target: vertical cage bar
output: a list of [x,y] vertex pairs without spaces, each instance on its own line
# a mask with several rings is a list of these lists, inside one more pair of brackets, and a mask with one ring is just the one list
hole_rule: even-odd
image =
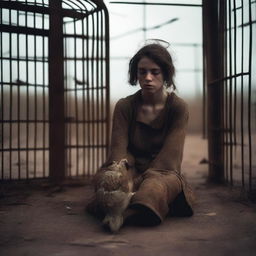
[[[74,147],[75,159],[75,168],[76,166],[75,173],[77,177],[79,174],[79,131],[78,124],[79,126],[78,117],[78,96],[77,92],[78,90],[77,86],[77,82],[75,82],[74,104],[75,106],[75,124],[74,122],[75,128],[75,144],[76,146]],[[77,36],[76,26],[76,20],[75,17],[73,21],[74,37],[74,75],[75,81],[77,81],[77,41],[76,34]]]
[[[45,38],[46,37],[42,36],[42,58],[43,62],[42,71],[42,75],[43,79],[42,80],[43,84],[42,95],[42,105],[43,103],[42,110],[43,125],[42,130],[42,143],[43,147],[42,158],[42,170],[43,170],[42,174],[45,179],[46,175],[46,171],[45,173],[46,167],[46,126],[46,94],[45,89],[46,85],[45,76],[46,71],[45,70],[46,57],[45,48]],[[43,14],[42,24],[42,28],[45,29],[45,15]]]
[[[234,74],[237,74],[237,15],[236,0],[233,0],[233,4],[234,22],[234,45],[233,49],[234,55]],[[233,145],[235,146],[235,150],[236,152],[237,138],[237,117],[236,119],[237,113],[237,77],[234,77],[234,105],[233,110],[234,108],[233,119],[233,124],[234,130],[233,128],[234,137],[234,141]]]
[[95,115],[96,123],[96,142],[97,146],[96,151],[97,152],[96,157],[96,163],[95,163],[97,167],[95,168],[98,168],[100,157],[101,146],[99,138],[99,129],[101,125],[101,122],[99,116],[100,113],[99,112],[99,90],[100,90],[99,85],[99,73],[100,75],[99,68],[99,41],[101,40],[99,34],[99,12],[97,12],[96,17],[96,58],[96,74],[95,72],[96,78],[96,117]]
[[[12,179],[13,179],[13,164],[12,166],[13,156],[12,146],[13,138],[12,134],[13,126],[13,121],[12,123],[13,115],[13,91],[12,78],[13,74],[12,65],[12,39],[11,41],[12,34],[13,33],[9,32],[9,73],[10,88],[9,103],[9,155],[10,153],[9,162],[10,174],[9,178]],[[13,23],[12,22],[11,17],[11,11],[9,8],[9,24]]]
[[[30,114],[30,110],[29,105],[30,107],[29,100],[29,66],[28,53],[29,49],[28,42],[28,34],[26,34],[25,37],[26,42],[25,45],[26,49],[25,50],[26,71],[26,82],[25,80],[26,88],[26,128],[26,179],[29,179],[29,136],[30,131],[29,126]],[[26,12],[25,19],[25,27],[29,26],[28,25],[28,17]],[[27,5],[27,0],[26,3]]]
[[[36,178],[37,174],[37,149],[37,139],[38,141],[37,134],[37,113],[38,109],[37,100],[37,38],[38,37],[34,36],[34,62],[33,60],[34,64],[34,144],[34,149],[35,149],[33,153],[34,157],[33,159],[34,165],[33,167],[34,171],[34,178]],[[33,25],[35,29],[36,27],[36,13],[34,13],[33,17],[34,19]]]
[[[1,166],[1,175],[2,181],[4,178],[4,162],[5,164],[4,157],[4,109],[5,111],[4,104],[4,89],[3,70],[3,33],[4,32],[0,31],[0,41],[1,47],[0,51],[1,53],[0,58],[1,64],[0,69],[1,67],[1,82],[0,80],[1,86],[1,106],[0,110],[1,116],[1,132],[0,136],[1,136],[0,140],[1,146],[1,159],[2,157]],[[2,23],[3,15],[3,10],[4,9],[0,8],[0,17]]]
[[[245,177],[244,158],[244,76],[241,76],[241,111],[240,116],[241,134],[241,176],[242,186],[244,189],[245,185]],[[242,0],[241,2],[241,73],[245,72],[244,71],[244,5]]]
[[50,16],[49,45],[49,116],[50,121],[49,132],[49,142],[50,150],[49,154],[50,178],[55,182],[59,182],[64,178],[65,172],[65,133],[64,110],[64,86],[63,43],[63,22],[61,0],[49,0]]
[[[222,152],[223,156],[220,158],[222,161],[223,169],[225,165],[225,158],[226,148],[225,141],[226,133],[224,128],[225,118],[225,113],[223,109],[223,105],[224,107],[226,103],[225,101],[226,91],[226,85],[225,81],[222,80],[225,74],[226,70],[225,71],[226,65],[226,57],[225,59],[226,51],[226,46],[225,48],[226,39],[225,35],[226,25],[225,15],[226,7],[225,1],[223,1],[219,3],[219,19],[218,23],[219,43],[219,64],[218,77],[220,85],[219,91],[220,103],[221,103],[220,116],[218,120],[220,129],[220,135],[219,133],[220,139],[219,143],[222,143]],[[221,179],[222,182],[225,178],[225,175],[224,168]]]
[[[100,75],[100,83],[102,87],[101,91],[100,100],[101,104],[101,108],[100,109],[102,122],[101,129],[100,134],[101,132],[101,142],[103,145],[104,146],[105,139],[104,134],[104,118],[107,118],[105,117],[104,108],[104,92],[105,88],[104,83],[105,82],[103,78],[104,71],[103,66],[104,58],[103,54],[104,54],[103,48],[104,46],[103,37],[104,39],[103,31],[104,27],[103,20],[103,13],[101,10],[100,15],[101,13],[100,21],[100,25],[101,31],[100,35],[102,39],[100,42],[101,42],[100,47],[100,54],[101,58],[100,63],[101,64],[100,69],[101,70]],[[106,160],[104,159],[105,155],[104,156],[105,148],[103,148],[101,153],[101,157],[102,161]]]
[[[202,123],[203,139],[206,139],[207,137],[207,125],[206,120],[206,103],[207,91],[206,93],[207,87],[206,65],[206,57],[205,59],[206,53],[206,37],[203,37],[203,86],[202,90],[203,88],[202,109]],[[204,25],[203,24],[202,28],[204,32]],[[202,18],[203,16],[203,7],[202,9]],[[204,22],[202,23],[204,24]]]
[[[20,109],[21,105],[20,100],[21,95],[20,90],[20,86],[18,86],[18,96],[17,94],[18,100],[17,104],[18,106],[17,110],[18,112],[18,126],[17,130],[18,148],[18,179],[21,179],[21,160],[20,143],[21,137],[20,128],[21,130],[20,121]],[[19,39],[20,37],[18,33],[17,35],[17,79],[20,80],[20,58],[19,43]],[[19,26],[19,11],[17,11],[17,26]]]
[[[224,121],[223,119],[224,125],[224,177],[226,182],[228,179],[228,171],[227,173],[228,167],[228,135],[229,131],[228,130],[228,116],[227,112],[228,106],[228,89],[227,80],[225,79],[223,83],[224,88],[223,93],[224,93],[223,98],[224,104],[223,102],[224,107],[224,111],[223,116],[224,114]],[[223,36],[225,53],[223,57],[223,66],[224,64],[223,70],[225,77],[227,74],[227,47],[226,49],[227,41],[227,32],[226,34],[227,28],[227,22],[226,15],[223,17],[225,17],[223,23]],[[223,13],[226,14],[227,8],[226,1],[223,1],[219,3],[221,3],[223,7]]]
[[[1,165],[1,178],[3,181],[4,177],[4,162],[5,164],[4,155],[4,127],[5,129],[4,122],[4,113],[5,109],[4,102],[4,90],[3,71],[3,33],[4,32],[0,31],[0,40],[1,48],[0,50],[1,54],[0,58],[1,64],[0,69],[1,67],[1,105],[0,109],[1,117],[1,137],[0,141],[1,145],[1,160],[2,158]],[[0,10],[0,17],[2,23],[3,15],[3,11],[1,7]]]
[[[82,164],[83,168],[81,169],[83,170],[82,175],[85,176],[86,172],[86,160],[87,156],[86,139],[86,132],[88,132],[88,123],[86,123],[86,101],[85,103],[86,98],[85,89],[86,91],[86,86],[88,86],[88,80],[86,76],[85,75],[86,71],[85,66],[85,61],[86,57],[85,52],[85,40],[83,37],[82,42],[82,78],[83,82],[82,101],[82,117],[83,123],[82,121],[83,127],[82,125],[83,140],[82,157],[83,155]],[[81,21],[82,35],[85,35],[85,20],[87,23],[87,18]],[[85,11],[86,10],[86,6],[84,6]]]
[[[85,40],[83,37],[82,42],[82,79],[83,83],[82,98],[82,125],[83,123],[82,130],[82,138],[83,143],[82,154],[82,175],[85,176],[86,162],[86,117],[85,112],[86,114],[85,99],[85,89],[87,85],[86,79],[85,76]],[[84,25],[85,20],[84,18],[81,22],[82,35],[84,35],[85,34],[85,30]]]
[[104,8],[105,26],[105,76],[106,82],[105,80],[106,86],[106,99],[105,103],[106,109],[105,107],[106,119],[106,146],[107,144],[106,153],[106,158],[109,150],[110,140],[110,129],[109,125],[110,117],[110,92],[109,83],[110,79],[109,74],[110,76],[110,71],[109,62],[110,64],[109,57],[110,59],[109,44],[110,39],[109,36],[109,17],[108,12],[106,8]]
[[91,144],[92,156],[92,173],[94,173],[95,167],[95,121],[94,123],[95,115],[95,111],[94,107],[95,101],[94,96],[95,88],[94,69],[94,63],[95,39],[95,25],[94,14],[92,17],[92,33],[91,52],[91,102],[92,106],[91,111],[91,120],[92,134],[91,132],[92,138]]
[[249,56],[248,63],[249,61],[248,71],[249,75],[248,80],[248,126],[249,146],[249,190],[251,193],[252,189],[252,141],[251,122],[251,107],[252,101],[251,103],[252,84],[252,35],[252,5],[251,0],[249,0]]
[[[67,176],[71,176],[71,167],[72,165],[71,148],[67,146],[72,144],[71,143],[71,136],[72,122],[72,118],[70,114],[70,108],[69,93],[68,80],[69,82],[68,57],[69,59],[68,48],[69,42],[67,37],[65,37],[64,40],[64,57],[65,55],[64,64],[64,71],[66,78],[64,81],[65,95],[64,93],[65,108],[64,110],[65,114],[66,128],[65,147],[66,145],[66,163],[65,161],[66,167]],[[66,34],[67,33],[66,28],[66,24],[63,29],[64,34]]]
[[[91,83],[89,67],[89,53],[90,41],[89,36],[88,36],[86,40],[86,75],[88,83],[87,84],[86,98],[87,106],[87,158],[87,168],[89,176],[91,173],[91,151],[90,147],[91,143],[91,131],[90,118],[91,120],[90,110],[91,106],[90,105],[90,91]],[[87,18],[86,27],[86,34],[89,35],[89,26],[90,17]]]
[[[233,184],[233,117],[233,99],[232,101],[233,93],[233,79],[231,78],[229,80],[229,143],[230,155],[229,159],[230,161],[229,166],[230,178],[230,182],[232,186]],[[233,71],[232,64],[233,66],[232,59],[232,17],[231,0],[229,0],[228,4],[229,6],[228,10],[229,12],[229,74],[230,78],[232,76],[233,72],[231,71]]]
[[204,20],[205,24],[204,28],[205,28],[204,32],[207,39],[206,52],[207,50],[207,75],[208,89],[207,87],[208,95],[207,99],[208,105],[208,139],[209,145],[208,149],[209,153],[209,175],[208,179],[213,182],[222,182],[224,177],[223,160],[223,141],[222,126],[223,128],[222,119],[222,86],[221,82],[213,82],[219,79],[220,72],[219,70],[220,56],[220,52],[218,20],[218,2],[216,1],[205,0],[203,7]]

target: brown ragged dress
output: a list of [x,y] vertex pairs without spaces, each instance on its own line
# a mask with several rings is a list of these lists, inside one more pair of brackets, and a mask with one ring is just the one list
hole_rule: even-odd
[[136,170],[136,176],[134,180],[136,184],[136,192],[131,201],[130,207],[137,206],[144,206],[152,211],[157,218],[159,223],[169,214],[180,216],[190,216],[193,214],[192,205],[194,198],[193,193],[181,173],[181,165],[186,131],[188,120],[188,108],[185,102],[174,93],[169,93],[164,108],[156,119],[149,124],[143,123],[137,120],[137,111],[139,106],[142,102],[141,89],[134,94],[119,100],[115,107],[113,118],[112,136],[110,154],[107,161],[103,166],[105,167],[113,161],[119,161],[122,159],[127,159],[130,166]]

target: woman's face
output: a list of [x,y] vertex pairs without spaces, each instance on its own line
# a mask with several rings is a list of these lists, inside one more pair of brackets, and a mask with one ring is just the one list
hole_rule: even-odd
[[163,89],[164,80],[161,68],[155,62],[150,59],[146,57],[142,57],[138,63],[137,74],[138,80],[141,88],[144,93],[151,93],[153,94]]

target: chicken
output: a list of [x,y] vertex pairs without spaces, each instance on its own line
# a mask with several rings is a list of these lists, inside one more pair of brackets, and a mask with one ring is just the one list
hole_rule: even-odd
[[133,186],[132,177],[129,171],[128,161],[124,159],[119,162],[113,162],[107,169],[101,170],[95,175],[94,180],[96,200],[105,214],[105,217],[103,221],[103,225],[109,228],[113,232],[117,232],[123,224],[123,213],[129,204],[131,198],[133,194]]

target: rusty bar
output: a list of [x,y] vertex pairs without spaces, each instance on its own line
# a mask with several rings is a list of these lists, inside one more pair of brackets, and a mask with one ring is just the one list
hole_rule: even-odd
[[[96,115],[94,118],[94,120],[98,120],[99,118],[99,109],[100,111],[99,104],[99,78],[100,74],[99,69],[99,40],[97,40],[96,43]],[[100,37],[99,36],[99,14],[97,11],[96,18],[96,38]],[[96,144],[98,145],[100,144],[99,137],[99,133],[100,123],[97,125],[96,123]],[[100,156],[99,158],[100,152],[98,152],[102,149],[98,149],[96,153],[97,153],[96,158],[96,167],[97,169],[100,163]]]
[[[226,57],[227,52],[226,51],[226,29],[226,2],[224,1],[220,1],[219,4],[219,30],[220,58],[220,62],[219,79],[217,79],[220,84],[223,88],[222,89],[223,97],[222,95],[223,101],[222,103],[226,108],[227,104],[227,81],[223,79],[225,77],[226,73],[226,66],[227,68],[226,62],[227,58]],[[225,128],[226,116],[227,116],[226,111],[221,110],[222,112],[221,120],[222,126],[222,130],[223,150],[223,161],[224,171],[223,176],[224,180],[227,180],[227,176],[226,167],[227,162],[225,161],[227,152],[227,132]]]
[[[232,99],[233,93],[233,86],[232,79],[230,79],[229,84],[229,132],[229,141],[230,145],[229,150],[230,154],[229,161],[230,159],[229,168],[230,180],[230,184],[233,185],[233,140],[233,124],[232,120],[233,114],[232,116],[233,107],[233,103]],[[229,15],[229,60],[229,75],[231,76],[233,75],[232,60],[232,29],[231,31],[232,25],[232,19],[231,4],[231,0],[228,1],[229,9],[228,7]]]
[[68,146],[69,134],[69,120],[68,116],[69,116],[68,112],[67,93],[68,74],[67,69],[67,60],[65,59],[67,56],[67,39],[65,35],[66,34],[66,30],[65,17],[63,17],[63,53],[64,51],[63,60],[64,78],[64,111],[65,129],[65,142],[64,142],[66,150],[65,151],[65,161],[66,171],[65,175],[68,176],[69,176],[69,167],[70,169],[69,162],[69,150]]
[[16,148],[12,147],[11,150],[8,148],[1,149],[5,152],[16,151],[32,151],[36,150],[41,151],[39,150],[49,149],[47,148],[38,147],[36,148],[30,147],[29,149],[26,147],[22,147],[18,148],[18,147]]
[[[26,39],[25,45],[26,49],[25,52],[26,70],[26,108],[26,119],[29,120],[30,111],[29,106],[29,73],[28,56],[29,56],[28,51],[28,34],[25,35]],[[28,152],[29,144],[29,133],[30,131],[29,126],[29,122],[27,122],[26,125],[26,149],[27,147],[26,154],[26,179],[29,179],[29,150]],[[25,19],[25,27],[29,26],[28,25],[28,17],[26,14]],[[27,5],[27,0],[26,3]]]
[[[42,73],[43,79],[42,81],[44,86],[43,87],[42,100],[43,104],[42,109],[42,115],[43,123],[42,132],[43,148],[47,147],[46,146],[46,106],[46,97],[45,88],[46,84],[45,77],[45,62],[43,62]],[[46,167],[46,153],[44,149],[42,153],[42,158],[43,177],[46,177],[46,171],[45,173]],[[42,57],[44,60],[45,56],[45,38],[46,37],[42,36],[42,53],[43,55]],[[45,16],[43,13],[42,26],[44,30],[45,27]]]
[[[104,46],[102,41],[99,43],[101,44],[100,49],[100,69],[100,82],[101,88],[103,85],[104,81],[103,77],[104,75],[104,71],[103,64],[104,58],[103,54],[104,54],[103,48]],[[100,97],[101,107],[100,109],[101,117],[99,118],[103,119],[104,117],[104,91],[102,88],[101,93]],[[100,21],[101,21],[100,25],[101,31],[101,35],[103,36],[104,27],[103,20],[103,13],[101,10],[100,15],[101,13]],[[102,123],[101,128],[101,143],[104,143],[104,123]],[[104,148],[102,148],[101,155],[101,160],[103,163],[104,159]]]
[[[85,174],[86,156],[86,152],[89,150],[86,150],[86,129],[85,125],[86,121],[85,122],[86,116],[85,97],[85,86],[86,86],[90,86],[88,84],[86,85],[84,82],[83,86],[82,91],[82,125],[83,123],[82,129],[83,133],[82,137],[83,137],[82,141],[83,141],[82,151],[82,155],[83,157],[82,161],[83,173],[82,171],[83,177]],[[76,56],[77,60],[82,60],[82,80],[85,82],[86,81],[85,74],[85,69],[84,64],[86,60],[86,69],[88,70],[88,60],[88,56],[85,56],[85,40],[88,40],[87,36],[88,34],[88,24],[87,27],[87,32],[85,33],[84,23],[85,19],[84,19],[80,22],[82,22],[82,36],[74,34],[74,38],[81,38],[82,40],[82,58]],[[88,44],[86,41],[87,51],[88,53]],[[87,81],[89,81],[88,79],[88,75],[87,76]],[[88,103],[88,97],[87,99],[87,105]],[[87,70],[87,75],[88,73],[88,71]],[[86,36],[83,35],[86,34]]]
[[[86,127],[85,123],[86,119],[86,114],[85,95],[85,84],[83,85],[82,98],[82,120],[83,124],[82,129],[83,146],[87,145],[86,144]],[[83,147],[82,154],[83,157],[82,162],[82,171],[83,171],[82,175],[85,176],[86,162],[86,152],[85,147]],[[86,62],[82,61],[82,80],[84,81],[86,80],[85,75],[85,63]],[[82,39],[82,57],[83,59],[86,57],[85,54],[85,39]],[[85,26],[84,24],[85,20],[84,18],[81,22],[82,31],[82,35],[86,34],[85,33]]]
[[49,0],[50,16],[50,22],[49,45],[49,114],[50,123],[49,130],[49,144],[50,150],[49,155],[50,177],[53,181],[57,183],[64,179],[65,173],[65,137],[64,102],[64,76],[63,53],[63,19],[61,13],[62,13],[61,0]]
[[[20,142],[21,138],[20,129],[20,123],[21,125],[20,118],[20,109],[21,105],[20,100],[21,95],[20,92],[20,86],[18,86],[18,96],[17,94],[18,99],[17,103],[18,107],[17,109],[18,113],[17,120],[18,126],[17,130],[18,148],[20,148],[21,147]],[[18,56],[17,65],[17,79],[20,80],[20,63],[19,58],[20,54],[19,47],[19,34],[17,34],[17,58]],[[19,150],[18,153],[18,179],[21,179],[21,155]],[[19,26],[19,21],[18,17],[19,15],[19,11],[17,11],[17,26]]]
[[249,26],[256,23],[256,20],[249,22],[243,24],[244,28],[246,26]]
[[[37,142],[38,138],[37,133],[37,113],[38,109],[37,100],[37,63],[36,59],[37,51],[37,39],[35,35],[34,37],[34,80],[35,84],[34,91],[34,117],[35,121],[34,126],[34,148],[37,148]],[[35,179],[37,175],[36,170],[37,172],[36,162],[37,164],[37,152],[35,149],[34,154],[34,177]],[[36,27],[36,16],[34,12],[34,25],[33,23],[35,29]]]
[[[65,150],[66,156],[66,163],[65,161],[66,167],[66,174],[67,176],[71,176],[71,150],[69,147],[69,146],[71,143],[71,123],[70,125],[71,116],[69,112],[69,103],[70,105],[68,90],[68,71],[69,73],[68,66],[68,62],[67,58],[68,54],[68,41],[69,41],[65,36],[63,37],[64,41],[64,59],[63,57],[64,65],[64,73],[66,78],[64,81],[64,96],[65,106],[64,110],[65,114],[66,133],[65,142],[66,152]],[[63,35],[66,34],[66,26],[64,25],[63,31]]]
[[[17,60],[21,61],[23,60],[26,61],[26,59],[24,57],[20,56],[20,58],[16,57],[12,57],[13,62],[14,61],[19,61]],[[43,62],[47,61],[46,57],[45,59],[42,59],[36,58],[37,62]],[[16,82],[14,82],[11,84],[9,82],[9,86],[10,85],[21,85]],[[3,60],[8,60],[8,58],[6,57],[2,57]],[[31,61],[33,60],[28,56],[28,60]],[[44,85],[40,85],[38,86],[42,86]],[[31,87],[31,84],[30,85]]]
[[[36,121],[33,119],[28,120],[18,119],[14,119],[10,120],[2,120],[3,123],[16,123],[20,122],[21,123],[26,123],[24,124],[29,123],[33,123]],[[45,121],[43,120],[39,120],[39,119],[37,121],[42,123]]]
[[63,36],[65,40],[65,47],[64,52],[65,50],[64,59],[65,76],[66,76],[64,87],[65,103],[65,120],[67,124],[67,136],[65,145],[66,149],[66,154],[67,160],[66,158],[67,166],[67,176],[71,176],[72,170],[72,152],[70,146],[72,143],[72,126],[70,122],[71,120],[74,121],[74,117],[72,115],[71,97],[71,93],[68,93],[69,87],[70,86],[71,86],[69,81],[68,78],[69,74],[71,77],[71,69],[72,65],[67,59],[67,55],[68,57],[71,53],[71,49],[70,44],[71,39],[67,39],[64,35],[66,32],[66,23],[64,23]]
[[[1,88],[1,106],[0,110],[1,114],[1,160],[2,158],[1,165],[1,175],[2,181],[4,178],[4,162],[5,164],[4,157],[4,150],[3,152],[4,146],[4,134],[5,134],[4,130],[5,126],[3,121],[4,119],[4,113],[5,109],[4,102],[4,85],[2,85]],[[1,60],[1,81],[3,81],[3,46],[2,48],[3,42],[3,33],[4,32],[0,31],[1,49],[0,48],[1,54],[0,58]],[[0,13],[1,23],[2,21],[2,9],[0,9]]]
[[248,69],[249,73],[248,90],[248,122],[249,150],[249,192],[253,191],[252,190],[252,143],[251,120],[251,108],[252,100],[251,102],[252,84],[252,39],[253,35],[252,30],[252,5],[251,0],[249,2],[249,25],[250,23],[249,30],[249,60],[248,58],[249,65]]
[[[12,133],[13,127],[11,122],[9,122],[9,148],[10,150],[9,152],[10,156],[9,161],[10,177],[10,181],[13,177],[12,166],[12,144],[13,138]],[[9,32],[9,70],[10,72],[9,77],[11,83],[12,81],[12,43],[11,37],[13,35]],[[13,108],[13,88],[12,85],[10,89],[9,104],[9,120],[12,120]],[[11,25],[11,10],[9,10],[9,22]]]
[[[233,0],[233,4],[234,22],[234,74],[237,74],[237,67],[236,69],[237,63],[237,53],[236,55],[237,49],[237,21],[236,4],[236,0]],[[233,117],[234,137],[234,141],[235,149],[236,151],[237,137],[237,130],[236,128],[237,124],[237,120],[236,116],[237,112],[237,79],[235,76],[234,81],[234,104],[233,108],[234,110]]]
[[[75,136],[76,150],[75,149],[76,156],[75,161],[76,159],[75,167],[76,165],[76,176],[78,176],[79,172],[79,153],[78,149],[79,141],[79,134],[78,119],[78,102],[77,87],[77,83],[75,83],[75,89],[74,94],[75,100],[74,98],[75,110]],[[74,74],[76,80],[77,78],[77,58],[76,60],[77,54],[77,41],[76,37],[73,38],[74,42]],[[73,22],[74,28],[73,26],[74,32],[75,35],[76,33],[76,21],[74,18]]]
[[[20,83],[23,81],[19,82],[21,81],[16,82],[18,81],[14,82],[16,81],[12,82],[0,82],[0,84],[5,85],[14,86],[18,86],[16,87],[20,86],[24,86],[25,85]],[[26,84],[27,87],[31,87],[34,88],[35,84]],[[41,84],[39,84],[38,87],[43,87],[43,85]],[[6,58],[3,58],[3,60],[6,60]],[[29,62],[28,58],[27,60],[25,59],[26,62],[28,60]],[[24,59],[19,59],[22,60]]]
[[49,35],[49,31],[47,30],[36,29],[27,27],[22,27],[6,25],[1,24],[0,26],[0,30],[4,32],[9,32],[13,33],[26,34],[36,35],[47,36]]
[[[203,139],[206,139],[207,137],[207,132],[206,113],[207,115],[206,106],[206,99],[207,91],[206,93],[207,88],[207,84],[206,67],[207,67],[206,62],[206,57],[205,59],[206,53],[206,44],[207,44],[206,40],[206,36],[203,36],[203,57],[202,61],[203,65],[203,90],[202,107],[202,125]],[[205,29],[204,26],[204,22],[202,22],[202,31],[206,30]],[[203,16],[203,7],[202,9],[202,18]]]
[[[72,8],[73,12],[75,10],[71,4],[67,1],[63,0],[63,3],[69,7],[70,7],[71,10]],[[66,24],[66,22],[63,23]],[[72,1],[71,0],[71,2],[72,2]]]
[[[82,13],[78,12],[75,10],[73,10],[63,9],[63,16],[64,16],[76,19],[82,19],[87,18],[95,13],[97,13],[101,9],[97,7],[90,11],[85,12],[87,13]],[[65,22],[68,23],[70,22]]]
[[[242,186],[244,189],[245,185],[245,180],[244,157],[244,80],[242,76],[241,77],[241,111],[240,115],[241,139],[241,167],[242,169],[241,174]],[[242,26],[241,29],[241,70],[242,74],[244,70],[244,26]],[[244,22],[244,8],[243,1],[241,1],[241,24],[245,23]]]
[[[88,58],[77,57],[76,60],[84,61]],[[74,58],[72,57],[68,57],[70,58],[64,58],[64,60],[74,60]],[[91,61],[96,60],[95,58],[89,58],[87,59]]]
[[[92,78],[92,85],[96,90],[96,81],[95,76],[96,66],[94,61],[96,49],[95,50],[96,45],[96,41],[95,43],[96,37],[96,30],[95,32],[96,27],[95,23],[98,21],[95,21],[95,15],[93,15],[92,18],[92,57],[93,59],[91,63],[92,63],[92,68],[91,72]],[[92,121],[93,119],[92,128],[92,137],[93,139],[92,143],[94,146],[97,140],[96,135],[97,137],[96,127],[94,122],[95,118],[95,111],[96,113],[95,106],[95,90],[92,90]],[[92,172],[96,171],[95,170],[96,164],[95,166],[95,161],[97,153],[97,152],[93,146],[92,153],[93,151],[92,164]]]
[[[82,2],[84,1],[77,0],[77,2],[81,5],[80,7],[77,3],[78,8],[81,10],[82,9],[83,10],[87,10],[86,5]],[[82,7],[81,8],[81,6],[82,6]]]
[[105,35],[105,63],[106,67],[105,69],[106,97],[105,105],[106,121],[106,143],[107,147],[105,155],[106,158],[107,156],[109,151],[110,139],[110,124],[109,126],[110,120],[110,89],[109,85],[110,79],[109,74],[110,76],[110,66],[109,68],[110,63],[109,58],[110,58],[109,45],[110,38],[109,33],[109,15],[106,6],[104,5],[103,11],[104,9],[105,25],[104,29]]
[[[224,7],[224,14],[225,12],[224,21],[224,43],[225,47],[224,64],[224,74],[226,78],[227,76],[227,65],[228,61],[227,56],[227,35],[226,31],[228,30],[227,25],[227,5],[226,1],[223,1],[222,3]],[[228,181],[228,166],[229,160],[228,162],[229,156],[229,147],[227,146],[228,142],[228,134],[227,130],[224,134],[224,153],[225,177],[225,181]],[[224,88],[225,86],[224,93],[224,109],[225,107],[224,116],[224,129],[225,127],[228,131],[228,81],[226,80],[224,80]]]
[[[67,37],[82,39],[91,39],[93,38],[89,35],[83,34],[66,34],[65,32],[64,36]],[[104,41],[105,39],[105,37],[104,36],[100,36],[95,38],[97,39],[95,40]]]
[[[23,57],[21,55],[18,59],[18,57],[12,57],[12,60],[17,61],[19,60],[20,61],[24,60],[25,61],[27,60]],[[44,62],[48,60],[45,58],[44,59],[36,58],[37,62]],[[16,82],[13,82],[12,85],[21,85]],[[30,61],[35,60],[33,59],[28,56],[28,60]],[[3,60],[8,60],[8,58],[6,57],[2,57]]]
[[[104,42],[102,41],[100,41],[99,50],[99,54],[100,64],[99,68],[100,72],[99,81],[99,87],[102,87],[104,82],[104,64],[103,66],[104,60],[104,50],[103,52]],[[99,117],[100,119],[104,119],[104,106],[103,108],[104,100],[104,94],[105,90],[103,89],[101,89],[99,97],[100,106],[99,111],[100,111],[100,115]],[[101,11],[100,14],[99,18],[100,22],[99,23],[100,31],[100,35],[103,36],[104,34],[103,12],[104,11]],[[103,122],[100,127],[99,132],[100,139],[99,140],[101,144],[104,144],[104,129],[105,123]],[[100,154],[100,164],[102,164],[104,160],[104,148],[102,148]]]
[[227,33],[226,33],[228,29],[227,26],[227,6],[226,1],[223,1],[222,4],[223,4],[225,16],[224,17],[224,43],[225,47],[224,64],[224,76],[223,80],[224,92],[223,101],[224,99],[224,112],[223,110],[224,118],[224,129],[226,129],[226,131],[224,133],[224,177],[225,181],[228,181],[228,155],[229,157],[228,150],[228,125],[228,113],[227,115],[228,109],[228,80],[224,78],[226,78],[227,76]]
[[[92,18],[92,43],[91,54],[92,58],[95,58],[94,54],[95,50],[95,20],[93,15]],[[94,90],[92,90],[91,93],[92,110],[91,114],[92,120],[96,119],[95,118],[95,110],[94,106],[95,102],[94,95]],[[94,70],[95,70],[94,63],[94,62],[92,59],[91,64],[91,77],[92,87],[96,88],[95,87]],[[95,168],[95,149],[93,146],[92,151],[92,173],[94,172]],[[92,124],[92,145],[95,145],[95,126],[94,121]]]
[[[220,82],[214,86],[208,86],[207,90],[208,92],[207,103],[208,101],[208,142],[209,162],[218,163],[214,165],[209,164],[209,170],[208,181],[215,182],[219,183],[224,181],[223,151],[223,135],[221,130],[223,126],[222,119],[222,96],[222,87]],[[204,32],[204,36],[208,37],[206,38],[207,66],[207,81],[211,81],[219,78],[220,74],[220,68],[219,64],[221,59],[220,56],[220,52],[218,20],[218,2],[216,1],[204,0],[203,8]]]
[[243,72],[239,73],[231,75],[227,75],[224,77],[217,79],[214,80],[209,82],[209,85],[213,85],[217,83],[222,82],[226,80],[228,80],[242,76],[250,75],[249,74],[249,72]]
[[[86,75],[88,83],[87,82],[86,93],[87,111],[87,120],[90,120],[90,100],[88,87],[90,86],[90,81],[89,76],[90,78],[89,69],[89,49],[90,43],[89,45],[89,40],[87,37],[86,42]],[[87,151],[87,157],[88,155],[87,162],[87,172],[90,176],[91,164],[91,152],[89,148]],[[90,144],[91,137],[90,134],[91,127],[89,124],[87,127],[87,144],[86,146]],[[88,18],[86,24],[86,34],[89,34],[89,22],[90,18]]]
[[[12,132],[13,130],[13,126],[11,122],[9,124],[9,146],[10,152],[9,163],[10,177],[10,181],[13,177],[12,166],[13,155],[12,154],[12,146],[13,136]],[[12,41],[11,39],[12,35],[9,31],[9,72],[10,72],[9,76],[10,82],[14,79],[11,78],[13,77],[12,60]],[[11,85],[10,92],[9,105],[9,120],[12,120],[13,116],[13,88]],[[9,8],[9,22],[11,25],[11,11]]]

